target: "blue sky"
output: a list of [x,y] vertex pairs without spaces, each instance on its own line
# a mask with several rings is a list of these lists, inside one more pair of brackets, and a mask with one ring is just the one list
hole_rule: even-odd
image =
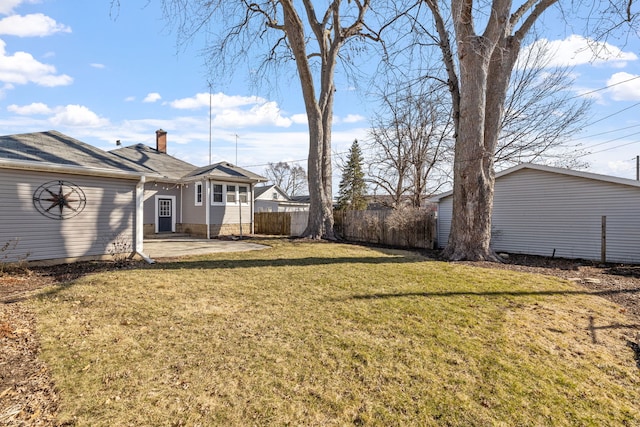
[[[112,12],[110,0],[0,0],[0,134],[10,134],[54,129],[104,149],[114,149],[116,139],[126,145],[141,143],[155,146],[155,129],[167,129],[169,153],[199,166],[209,162],[209,89],[199,39],[185,47],[176,48],[176,36],[163,20],[158,4],[134,0],[123,1],[119,10]],[[585,94],[595,100],[591,122],[574,140],[595,154],[585,157],[592,171],[635,179],[635,156],[640,154],[640,58],[639,37],[632,37],[624,43],[612,39],[598,59],[586,47],[589,40],[549,20],[544,35],[556,50],[555,59],[574,67],[576,95]],[[294,161],[307,158],[308,144],[306,120],[298,82],[293,80],[273,91],[258,89],[237,78],[225,86],[212,79],[212,161],[236,161],[236,140],[239,164],[261,174],[267,162]],[[370,101],[339,80],[336,96],[333,147],[336,152],[345,151],[354,139],[365,140],[372,106]]]

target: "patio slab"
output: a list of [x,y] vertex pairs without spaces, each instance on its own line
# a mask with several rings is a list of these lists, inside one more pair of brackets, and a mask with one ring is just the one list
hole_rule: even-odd
[[143,246],[143,252],[153,259],[169,258],[223,252],[236,252],[267,249],[269,246],[238,240],[199,239],[193,238],[178,237],[174,238],[156,238],[144,241]]

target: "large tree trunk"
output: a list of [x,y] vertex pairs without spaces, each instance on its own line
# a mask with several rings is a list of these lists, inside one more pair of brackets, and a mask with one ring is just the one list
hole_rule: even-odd
[[450,236],[445,255],[453,260],[497,260],[496,256],[490,247],[494,176],[493,163],[493,154],[485,149],[485,115],[487,80],[489,72],[489,62],[486,49],[482,45],[485,41],[480,36],[471,41],[460,45],[460,83],[461,91],[459,124],[455,149],[453,203],[453,213]]
[[[482,36],[476,35],[474,27],[474,2],[470,0],[451,0],[452,21],[455,31],[460,72],[456,73],[453,51],[444,19],[437,0],[424,0],[433,13],[448,76],[453,105],[453,116],[456,129],[452,224],[445,255],[454,260],[500,260],[490,248],[491,232],[491,219],[493,203],[495,176],[493,165],[510,76],[520,48],[521,41],[541,14],[558,0],[527,0],[510,15],[513,6],[511,0],[492,0],[486,28]],[[524,19],[520,28],[514,32],[515,26]]]
[[[299,17],[291,0],[281,1],[284,14],[284,26],[287,37],[294,55],[299,76],[308,120],[309,132],[308,185],[310,199],[309,218],[307,226],[303,234],[304,237],[315,239],[334,239],[332,203],[331,198],[331,162],[330,157],[331,121],[331,114],[333,94],[327,95],[324,79],[328,78],[322,75],[321,90],[319,101],[316,97],[313,77],[308,60],[306,50],[306,39],[303,24]],[[333,67],[327,68],[323,67],[322,73],[329,72],[333,73]],[[332,84],[332,73],[328,79]],[[329,156],[327,161],[327,152]]]

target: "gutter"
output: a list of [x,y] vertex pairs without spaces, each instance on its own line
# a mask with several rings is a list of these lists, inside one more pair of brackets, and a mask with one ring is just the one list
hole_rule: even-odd
[[155,263],[155,261],[143,252],[143,224],[144,192],[145,176],[141,176],[136,186],[136,206],[135,229],[135,253],[139,255],[143,260],[149,264]]

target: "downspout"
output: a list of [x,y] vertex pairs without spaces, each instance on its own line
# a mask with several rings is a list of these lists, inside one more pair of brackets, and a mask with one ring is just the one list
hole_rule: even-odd
[[210,240],[210,208],[212,200],[211,199],[212,195],[210,189],[211,187],[209,178],[205,181],[206,185],[205,215],[206,231],[206,238]]
[[143,233],[143,228],[144,196],[145,176],[141,176],[139,181],[136,186],[136,204],[135,227],[135,252],[145,261],[151,265],[156,262],[147,255],[143,253],[143,242],[144,238]]

